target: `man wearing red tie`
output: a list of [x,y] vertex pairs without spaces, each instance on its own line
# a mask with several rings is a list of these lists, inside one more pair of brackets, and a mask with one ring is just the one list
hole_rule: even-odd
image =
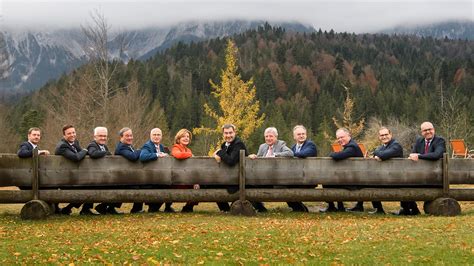
[[[417,138],[411,153],[408,158],[416,162],[420,159],[425,160],[431,160],[433,161],[441,159],[446,150],[445,140],[441,137],[435,135],[435,130],[433,124],[430,122],[423,122],[420,127],[421,131],[422,138]],[[412,202],[402,202],[402,210],[404,215],[416,215],[420,214],[420,212],[415,201]]]

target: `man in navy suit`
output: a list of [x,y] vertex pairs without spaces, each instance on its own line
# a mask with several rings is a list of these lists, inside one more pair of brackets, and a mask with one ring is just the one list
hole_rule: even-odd
[[[63,132],[63,137],[58,143],[55,151],[55,155],[60,155],[71,161],[78,162],[84,159],[87,154],[87,149],[81,148],[79,142],[76,138],[76,133],[75,129],[73,125],[65,125],[62,130]],[[91,211],[94,203],[84,203],[81,211],[80,212],[81,215],[92,215],[97,214]],[[61,213],[64,214],[69,215],[73,207],[78,208],[83,204],[78,203],[72,204],[71,203],[61,210]]]
[[[33,150],[38,147],[41,137],[41,131],[38,127],[33,127],[28,130],[28,137],[27,135],[28,140],[20,144],[19,149],[17,153],[20,158],[29,158],[33,156]],[[47,150],[38,150],[38,154],[41,155],[48,155],[51,153]]]
[[[441,137],[435,135],[435,130],[433,124],[430,122],[423,122],[420,127],[422,138],[417,138],[411,153],[408,158],[416,162],[420,159],[423,160],[429,160],[433,161],[441,159],[446,151],[446,147],[445,140]],[[404,215],[416,215],[421,214],[417,206],[416,202],[412,201],[410,202],[402,202],[402,208],[399,212],[393,214]]]
[[[351,134],[349,130],[345,128],[339,128],[336,133],[337,142],[344,148],[339,152],[332,152],[329,156],[333,159],[337,161],[342,160],[353,157],[364,157],[363,153],[357,143],[352,139]],[[338,207],[337,210],[333,202],[328,202],[328,207],[319,211],[324,212],[335,212],[337,211],[344,212],[345,210],[343,202],[338,202]],[[347,209],[350,211],[363,211],[363,206],[361,210],[361,202],[358,202],[354,208]],[[335,187],[341,187],[339,186],[325,186],[326,188]]]
[[[150,133],[150,139],[142,146],[139,158],[141,162],[146,162],[155,161],[159,158],[170,156],[165,151],[164,147],[161,143],[162,137],[162,133],[161,129],[157,128],[153,128]],[[158,212],[160,208],[163,203],[148,203],[149,207],[147,211],[151,213]],[[174,209],[171,207],[172,203],[170,202],[166,202],[164,212],[174,212]],[[164,188],[164,186],[151,186],[154,188]]]
[[[378,138],[382,144],[374,152],[374,158],[379,161],[383,161],[392,158],[403,158],[403,149],[399,142],[392,138],[392,134],[390,130],[385,127],[381,127],[378,132],[379,134]],[[372,212],[368,212],[371,214],[386,214],[380,201],[373,201],[372,203],[375,210]]]
[[[315,144],[311,140],[307,140],[307,129],[302,125],[296,125],[293,129],[293,136],[296,143],[291,147],[292,152],[293,150],[294,157],[300,158],[313,157],[317,157],[317,148]],[[304,212],[308,212],[308,208],[301,202],[287,202],[288,206],[291,207],[295,211]],[[290,186],[296,188],[314,188],[314,186],[309,187],[307,186]]]
[[[133,148],[133,133],[131,129],[127,127],[123,127],[119,132],[120,140],[117,145],[115,151],[114,155],[119,155],[124,157],[130,161],[138,161],[140,156],[141,150]],[[133,213],[139,213],[143,212],[143,203],[138,202],[134,203],[130,212]]]

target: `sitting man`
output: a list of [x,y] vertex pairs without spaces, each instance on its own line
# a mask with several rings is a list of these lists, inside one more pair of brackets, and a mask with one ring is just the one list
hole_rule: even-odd
[[[74,162],[78,162],[84,159],[87,154],[87,150],[81,148],[79,142],[76,138],[76,133],[75,129],[73,125],[65,125],[62,130],[63,132],[63,137],[56,146],[55,155],[60,155]],[[80,213],[82,215],[95,215],[96,213],[92,212],[93,203],[84,203],[84,204]],[[83,204],[69,204],[61,210],[61,213],[68,215],[70,214],[73,207],[78,208]]]
[[[127,127],[123,127],[119,132],[120,140],[117,145],[115,151],[114,155],[119,155],[124,157],[130,161],[138,161],[140,156],[141,151],[138,149],[134,149],[133,144],[133,133],[131,129]],[[133,204],[130,213],[139,213],[143,212],[143,203],[137,202]],[[133,188],[138,188],[137,186]]]
[[[95,159],[103,158],[111,154],[106,144],[108,136],[108,132],[107,128],[103,127],[96,127],[94,130],[94,140],[89,144],[87,148],[90,158]],[[114,208],[118,208],[122,205],[119,203],[113,203],[109,204],[105,203],[99,203],[95,208],[96,211],[101,214],[118,214],[120,213]]]
[[[342,160],[353,157],[364,157],[363,153],[357,143],[352,139],[351,134],[349,130],[345,128],[339,128],[336,133],[337,142],[344,148],[339,152],[332,152],[329,156],[333,159],[337,161]],[[335,212],[337,211],[344,212],[345,210],[343,202],[338,202],[338,208],[336,209],[333,202],[328,202],[328,207],[319,211],[324,212]],[[355,207],[347,210],[354,211],[363,211],[363,203],[359,201]],[[341,186],[323,186],[329,188],[331,187],[336,188]]]
[[[162,133],[161,129],[157,128],[153,128],[150,133],[150,139],[142,146],[139,158],[141,162],[155,161],[159,158],[170,156],[165,152],[165,147],[161,144],[162,137]],[[160,208],[163,203],[148,203],[149,207],[147,211],[151,213],[158,212]],[[164,212],[174,212],[174,209],[171,207],[172,203],[170,202],[166,202]],[[152,186],[158,188],[164,188],[164,186]]]
[[[293,153],[291,149],[286,146],[286,142],[278,139],[278,130],[274,127],[270,127],[265,129],[264,133],[265,143],[260,145],[257,154],[253,154],[249,155],[249,158],[254,159],[258,157],[293,157]],[[262,202],[252,202],[255,209],[259,212],[266,212],[267,210]]]
[[[411,153],[408,158],[416,162],[420,159],[423,160],[428,160],[435,161],[441,159],[446,151],[446,146],[444,138],[439,136],[435,135],[435,130],[433,124],[430,122],[423,122],[420,127],[422,138],[417,138]],[[407,202],[402,202],[402,208],[399,212],[393,214],[400,215],[416,215],[420,214],[416,201],[409,201]]]
[[[384,161],[393,158],[403,158],[403,149],[397,140],[393,139],[391,131],[387,127],[381,127],[378,132],[379,134],[378,138],[382,144],[374,151],[374,159],[380,161]],[[369,212],[369,214],[385,214],[381,201],[373,201],[372,203],[375,210],[373,212]]]

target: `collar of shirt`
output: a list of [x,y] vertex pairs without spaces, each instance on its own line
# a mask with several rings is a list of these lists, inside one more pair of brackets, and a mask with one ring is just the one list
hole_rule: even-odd
[[33,150],[34,149],[38,146],[34,144],[29,141],[28,142],[33,146]]

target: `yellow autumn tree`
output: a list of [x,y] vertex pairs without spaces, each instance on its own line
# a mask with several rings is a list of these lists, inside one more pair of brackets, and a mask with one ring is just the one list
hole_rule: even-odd
[[233,41],[229,39],[227,45],[225,58],[226,62],[226,68],[221,71],[221,84],[215,84],[211,79],[209,81],[213,90],[211,95],[218,100],[218,106],[217,110],[213,110],[207,102],[204,106],[205,113],[215,121],[216,127],[212,128],[202,126],[198,128],[193,128],[193,133],[199,135],[199,134],[206,135],[209,139],[210,148],[209,152],[210,156],[214,152],[222,138],[221,127],[225,124],[231,123],[235,125],[239,131],[239,135],[244,141],[263,123],[265,115],[263,113],[259,118],[259,101],[255,99],[256,93],[256,88],[252,79],[246,82],[242,80],[237,68],[237,57],[238,49]]

